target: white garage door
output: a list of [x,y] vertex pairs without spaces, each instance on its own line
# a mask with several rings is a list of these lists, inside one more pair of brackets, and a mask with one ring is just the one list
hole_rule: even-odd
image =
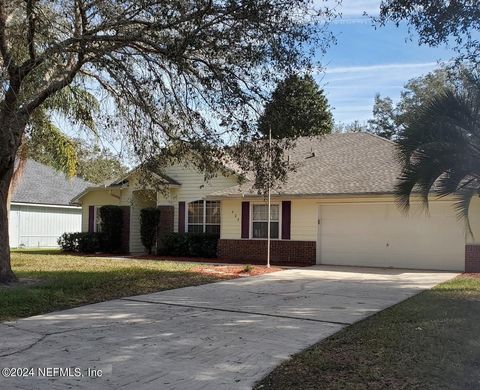
[[371,204],[335,204],[319,206],[319,224],[317,244],[317,263],[324,264],[388,267],[447,270],[464,270],[465,231],[463,223],[458,221],[451,202],[431,202],[428,217],[417,204],[407,216],[400,212],[394,203]]

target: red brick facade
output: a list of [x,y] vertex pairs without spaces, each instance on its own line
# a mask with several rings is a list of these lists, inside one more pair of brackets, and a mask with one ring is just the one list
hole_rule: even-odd
[[165,235],[174,231],[174,206],[159,206],[157,207],[160,211],[160,218],[158,230],[157,235],[157,249],[161,249],[163,247],[162,240]]
[[[312,265],[316,263],[316,241],[311,241],[271,240],[271,263],[278,265]],[[266,263],[267,254],[267,240],[243,239],[236,240],[234,239],[220,239],[218,245],[218,258],[242,262]]]
[[465,250],[465,272],[470,273],[480,273],[480,245],[466,245]]

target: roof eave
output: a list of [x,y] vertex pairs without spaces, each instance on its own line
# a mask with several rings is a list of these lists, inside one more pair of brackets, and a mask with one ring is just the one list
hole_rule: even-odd
[[[121,190],[127,188],[126,186],[97,186],[95,187],[89,187],[76,196],[70,201],[70,205],[81,205],[80,199],[88,193],[92,191],[101,190]],[[180,188],[182,184],[172,184],[166,183],[165,186],[169,188]]]
[[[272,193],[271,196],[274,197],[303,198],[333,197],[357,196],[388,195],[393,195],[393,192],[358,192],[356,193],[313,193],[305,194],[283,193]],[[206,197],[208,199],[226,199],[224,198],[233,199],[256,198],[261,198],[265,196],[261,194],[249,193],[241,193],[239,194],[231,194],[217,195],[213,194]]]
[[[303,194],[281,193],[273,193],[270,195],[274,198],[288,198],[305,199],[328,198],[362,197],[381,196],[393,196],[396,194],[392,191],[383,191],[381,192],[353,192],[331,193],[317,193]],[[206,199],[211,200],[234,199],[259,198],[265,197],[265,195],[248,193],[248,194],[241,193],[239,194],[232,194],[218,195],[212,194],[206,196]],[[442,196],[433,191],[430,195],[435,197],[440,200],[450,200],[457,195],[454,194],[447,196]],[[412,196],[416,198],[420,197],[421,194],[413,191]]]

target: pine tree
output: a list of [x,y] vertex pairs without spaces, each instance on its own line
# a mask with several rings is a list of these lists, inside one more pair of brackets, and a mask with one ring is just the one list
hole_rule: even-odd
[[302,77],[296,74],[292,74],[278,84],[271,97],[270,101],[266,104],[264,114],[260,117],[258,128],[259,132],[264,135],[268,135],[271,126],[272,138],[295,138],[301,136],[313,136],[331,133],[333,126],[332,116],[328,102],[323,91],[314,80],[311,75],[306,75]]

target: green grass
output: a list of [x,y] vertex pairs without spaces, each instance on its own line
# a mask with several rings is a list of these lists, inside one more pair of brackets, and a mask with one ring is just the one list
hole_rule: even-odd
[[219,280],[221,276],[200,273],[194,270],[195,264],[180,262],[165,262],[142,260],[114,260],[66,255],[54,250],[26,250],[12,252],[12,266],[21,283],[6,287],[0,285],[0,321],[24,317],[121,297],[213,282]]
[[297,355],[278,367],[258,384],[255,389],[273,389],[277,390],[296,389],[409,389],[480,389],[480,278],[462,276],[449,281],[349,327]]

